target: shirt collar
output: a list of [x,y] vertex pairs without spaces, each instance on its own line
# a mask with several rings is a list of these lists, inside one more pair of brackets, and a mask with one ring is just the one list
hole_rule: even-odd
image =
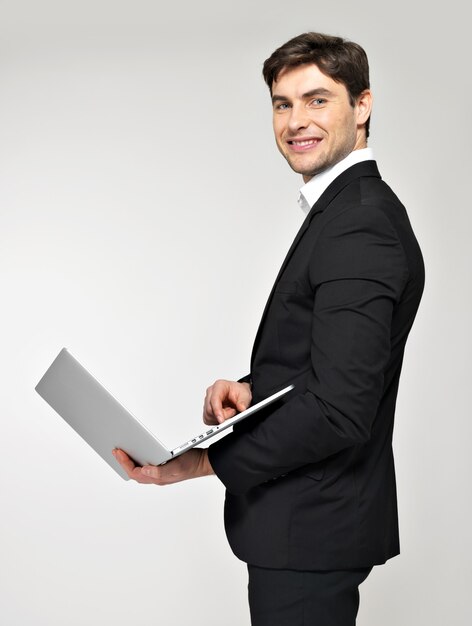
[[346,157],[333,166],[314,176],[304,185],[300,189],[298,200],[298,204],[305,214],[308,214],[311,209],[329,185],[344,171],[353,165],[360,162],[370,160],[374,160],[373,152],[371,148],[364,148],[353,151]]

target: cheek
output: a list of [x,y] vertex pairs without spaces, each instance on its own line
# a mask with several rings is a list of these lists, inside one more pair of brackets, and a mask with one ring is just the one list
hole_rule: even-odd
[[274,128],[274,134],[277,145],[280,150],[282,150],[286,149],[285,140],[284,142],[284,137],[286,133],[286,127],[279,124],[275,127]]
[[357,121],[355,116],[351,113],[345,116],[344,115],[344,120],[340,120],[340,124],[343,124],[344,133],[343,134],[347,136],[347,135],[351,135],[356,132],[357,126]]
[[330,136],[333,144],[339,145],[351,140],[353,136],[355,136],[357,127],[352,117],[353,116],[346,116],[340,115],[335,120],[331,119],[330,129],[331,127]]
[[272,119],[272,124],[274,132],[277,136],[282,132],[286,125],[286,124],[283,118],[279,115],[274,115]]
[[333,115],[328,112],[317,111],[317,114],[311,117],[311,126],[315,131],[317,130],[326,136],[335,135],[337,126],[339,124],[339,120],[333,119]]
[[278,144],[281,143],[281,137],[283,130],[284,129],[281,129],[279,125],[275,125],[274,123],[273,128],[273,130],[276,141]]

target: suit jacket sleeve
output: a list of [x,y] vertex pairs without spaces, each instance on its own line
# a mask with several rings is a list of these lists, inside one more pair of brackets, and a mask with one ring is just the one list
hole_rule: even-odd
[[386,215],[374,207],[359,205],[345,210],[327,221],[307,262],[310,281],[313,310],[311,327],[306,334],[310,342],[311,368],[305,392],[293,396],[261,422],[254,421],[254,426],[244,432],[234,432],[209,447],[209,458],[214,470],[231,493],[244,493],[255,486],[306,465],[319,462],[345,448],[368,442],[384,386],[384,373],[391,353],[391,324],[393,311],[400,298],[408,276],[406,257],[396,232]]

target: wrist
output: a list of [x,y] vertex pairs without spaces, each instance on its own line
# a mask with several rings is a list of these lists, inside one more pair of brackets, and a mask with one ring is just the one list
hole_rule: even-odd
[[204,448],[201,453],[199,466],[199,476],[208,476],[216,474],[213,469],[209,460],[208,453],[208,449]]

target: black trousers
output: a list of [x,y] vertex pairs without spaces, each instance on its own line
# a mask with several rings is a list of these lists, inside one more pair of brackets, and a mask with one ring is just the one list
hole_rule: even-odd
[[268,569],[248,565],[249,579],[248,591],[252,626],[355,626],[359,603],[359,586],[368,576],[372,568],[349,570],[317,571],[303,571]]

